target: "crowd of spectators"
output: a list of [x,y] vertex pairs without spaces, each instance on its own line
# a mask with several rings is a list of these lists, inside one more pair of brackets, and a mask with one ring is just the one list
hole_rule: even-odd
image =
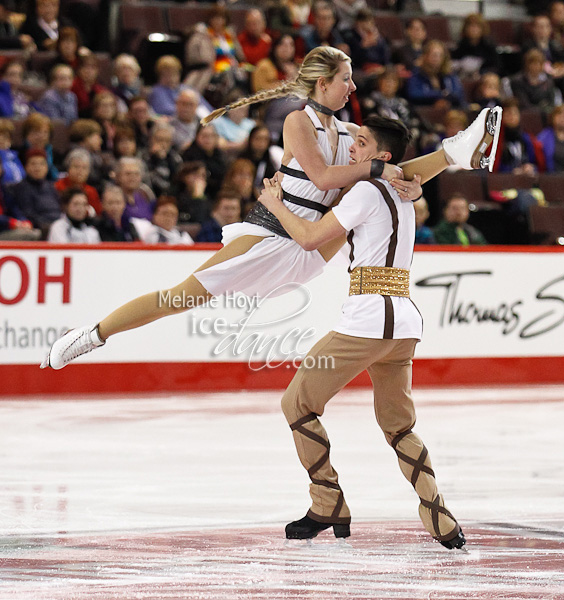
[[[357,90],[339,116],[358,123],[370,112],[403,120],[412,131],[411,155],[434,151],[442,139],[464,129],[479,109],[501,103],[505,111],[495,171],[517,173],[564,172],[564,0],[552,2],[547,12],[534,16],[524,29],[528,33],[522,47],[520,70],[509,72],[490,36],[488,22],[479,14],[470,14],[463,22],[459,38],[452,44],[429,38],[423,18],[405,19],[404,40],[391,42],[365,0],[275,0],[262,9],[249,8],[239,31],[230,24],[230,8],[216,4],[206,21],[194,25],[184,39],[183,60],[169,53],[155,58],[154,73],[145,73],[134,55],[123,53],[112,58],[112,73],[102,72],[91,32],[72,14],[61,14],[60,0],[36,0],[28,15],[18,21],[8,2],[0,0],[0,239],[90,243],[139,240],[151,243],[220,242],[222,225],[242,220],[256,201],[263,177],[271,177],[280,166],[282,155],[282,126],[287,113],[303,106],[303,100],[285,98],[230,111],[205,128],[199,120],[213,110],[240,97],[273,88],[294,77],[306,52],[324,43],[336,46],[351,56]],[[447,213],[463,212],[461,198],[449,201],[444,219],[435,230],[421,229],[420,242],[463,243],[481,238],[468,229],[447,226]],[[536,137],[522,126],[521,113],[532,107],[543,114],[545,128]],[[425,191],[437,223],[446,199],[432,198]],[[1,50],[22,49],[29,63],[1,54]],[[33,57],[49,51],[49,60],[36,61],[42,68],[34,73],[30,68]],[[418,210],[418,225],[429,218],[429,208],[422,201]],[[30,96],[30,79],[42,92]],[[69,143],[53,143],[57,131]]]

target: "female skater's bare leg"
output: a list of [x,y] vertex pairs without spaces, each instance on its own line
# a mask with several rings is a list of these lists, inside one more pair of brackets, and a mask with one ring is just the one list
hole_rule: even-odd
[[[139,297],[121,306],[101,321],[98,325],[98,333],[103,342],[115,334],[142,326],[169,315],[178,314],[196,306],[203,304],[213,297],[192,274],[190,277],[175,287],[169,290],[152,292]],[[174,298],[182,299],[178,306],[174,306]]]
[[421,175],[421,184],[423,184],[435,177],[447,168],[450,164],[443,149],[441,149],[430,154],[415,158],[399,164],[403,171],[405,179],[409,181],[413,179],[414,175]]
[[[136,328],[167,316],[184,312],[190,308],[203,304],[213,297],[202,285],[197,278],[192,275],[181,283],[168,290],[152,292],[139,297],[121,306],[100,322],[98,326],[98,333],[103,341],[114,334]],[[243,254],[264,238],[259,236],[242,236],[231,242],[216,253],[212,257],[196,270],[196,272],[203,270],[211,266]],[[180,306],[174,306],[173,298],[181,298]]]
[[[69,331],[54,343],[40,368],[50,367],[59,370],[76,358],[104,344],[107,338],[117,333],[140,327],[163,317],[180,313],[207,302],[213,295],[205,289],[195,276],[191,275],[185,281],[168,290],[146,294],[135,299],[120,307],[99,323]],[[260,236],[241,236],[220,250],[197,270],[199,271],[243,254],[265,238]],[[181,298],[180,302],[174,302],[174,298]]]

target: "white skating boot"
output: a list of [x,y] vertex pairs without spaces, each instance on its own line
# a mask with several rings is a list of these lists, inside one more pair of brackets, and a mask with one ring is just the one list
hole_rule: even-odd
[[76,358],[106,344],[99,336],[97,324],[71,330],[55,341],[46,357],[42,363],[40,368],[45,368],[50,367],[56,370],[61,369]]
[[[492,172],[495,160],[501,125],[502,107],[484,108],[470,126],[452,137],[443,140],[442,146],[450,163],[467,170],[483,168],[488,168]],[[491,150],[488,156],[485,154],[491,143]]]

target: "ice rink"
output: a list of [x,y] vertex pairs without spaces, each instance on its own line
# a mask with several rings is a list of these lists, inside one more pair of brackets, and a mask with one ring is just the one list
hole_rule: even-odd
[[376,425],[369,390],[345,391],[331,402],[323,419],[332,443],[332,458],[353,515],[352,536],[342,546],[326,531],[311,543],[284,544],[284,524],[304,515],[309,506],[308,479],[296,456],[291,434],[279,407],[280,392],[241,392],[229,394],[7,400],[0,402],[0,600],[167,599],[238,600],[320,600],[339,599],[455,600],[564,599],[564,386],[476,389],[421,389],[414,392],[419,417],[416,430],[428,446],[441,492],[466,533],[468,553],[446,550],[427,535],[417,516],[418,498],[398,468],[396,457]]

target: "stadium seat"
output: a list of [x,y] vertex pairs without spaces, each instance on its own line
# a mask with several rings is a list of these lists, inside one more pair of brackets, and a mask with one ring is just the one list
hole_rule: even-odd
[[538,178],[527,175],[515,175],[511,173],[488,173],[487,178],[487,187],[488,191],[499,191],[509,189],[529,189],[535,186]]
[[539,177],[538,187],[543,191],[546,200],[549,204],[564,205],[564,173],[541,173]]
[[2,49],[4,50],[0,50],[0,64],[4,64],[4,63],[9,61],[16,60],[26,63],[28,58],[28,53],[23,50],[13,49],[15,50]]
[[452,37],[450,32],[449,21],[447,17],[438,15],[440,16],[424,16],[420,18],[424,23],[427,29],[427,39],[437,39],[449,45],[452,43]]
[[54,62],[57,55],[56,51],[38,51],[31,56],[30,61],[30,70],[36,72],[45,74],[47,79],[49,75],[48,71],[50,67]]
[[385,14],[377,13],[375,16],[377,26],[381,34],[390,42],[400,42],[404,40],[404,28],[402,20],[397,15],[389,14],[390,13]]
[[444,118],[449,109],[444,107],[437,108],[431,105],[432,106],[416,106],[415,109],[416,112],[422,120],[431,125],[438,124],[442,126],[444,122]]
[[40,99],[47,89],[47,85],[27,84],[22,84],[19,91],[21,91],[30,98],[33,103]]
[[564,237],[564,206],[545,207],[541,206],[531,206],[529,212],[529,224],[534,243],[543,244],[556,244],[558,239]]
[[445,171],[439,175],[439,191],[442,204],[449,198],[456,194],[461,194],[468,200],[470,204],[474,204],[478,208],[482,208],[486,205],[492,204],[487,198],[485,191],[486,184],[483,171],[462,171]]
[[122,4],[120,7],[120,46],[121,50],[129,52],[135,55],[142,40],[150,33],[156,32],[163,33],[169,33],[164,16],[164,12],[161,6],[134,4]]
[[[213,5],[204,6],[196,4],[197,5],[190,5],[172,6],[167,9],[167,14],[170,31],[177,33],[184,33],[199,22],[205,22],[213,10]],[[231,21],[231,25],[238,34],[244,27],[245,16],[249,8],[239,8],[229,7],[229,12]]]
[[496,45],[501,46],[515,46],[519,44],[519,34],[512,20],[500,18],[501,19],[488,19],[488,23],[490,27],[490,35]]
[[51,140],[54,152],[64,156],[69,150],[69,127],[65,121],[55,119],[57,120],[52,120],[53,128],[52,138]]

